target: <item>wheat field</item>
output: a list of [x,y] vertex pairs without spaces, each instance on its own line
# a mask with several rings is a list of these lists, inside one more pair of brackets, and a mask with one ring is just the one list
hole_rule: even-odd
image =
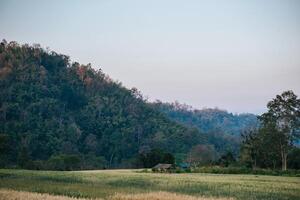
[[[290,200],[298,200],[300,196],[300,177],[294,177],[269,176],[255,175],[238,175],[204,174],[168,174],[146,173],[138,172],[135,170],[107,170],[85,171],[70,171],[66,172],[52,171],[41,171],[19,170],[0,169],[0,179],[1,199],[9,199],[10,195],[3,195],[9,193],[20,194],[16,191],[29,192],[24,194],[38,195],[45,194],[46,197],[39,196],[38,200],[43,198],[50,200],[60,198],[64,199],[69,197],[85,199],[126,200],[193,200],[220,199],[253,200],[262,199],[277,200],[281,199]],[[14,200],[23,199],[28,200],[25,198],[14,197]],[[34,199],[35,197],[29,198]]]

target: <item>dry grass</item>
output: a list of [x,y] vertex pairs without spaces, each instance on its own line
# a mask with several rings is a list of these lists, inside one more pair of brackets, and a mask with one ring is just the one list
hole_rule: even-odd
[[167,192],[151,192],[149,193],[131,194],[117,194],[110,199],[113,200],[233,200],[233,198],[218,198],[200,197],[196,197],[188,195],[185,195]]
[[[218,198],[200,197],[196,197],[188,195],[185,195],[167,192],[150,192],[150,193],[128,194],[117,194],[109,198],[109,200],[233,200],[233,198]],[[0,200],[89,200],[91,199],[81,198],[75,198],[64,196],[53,195],[36,193],[31,192],[27,192],[1,189],[0,192]],[[98,198],[94,200],[102,200]]]
[[[300,177],[263,176],[257,175],[246,175],[196,174],[170,174],[148,173],[137,173],[136,170],[109,170],[87,171],[70,171],[66,172],[50,171],[39,171],[0,169],[0,189],[8,189],[18,191],[23,191],[65,196],[81,198],[101,198],[107,200],[113,198],[122,198],[126,200],[129,196],[134,199],[148,196],[153,193],[168,192],[166,196],[174,199],[173,195],[188,197],[192,200],[199,197],[222,198],[233,198],[237,200],[299,200],[300,192]],[[164,199],[164,195],[160,194],[160,199]],[[143,194],[137,197],[133,194]],[[154,196],[155,200],[159,200],[155,194]]]
[[[53,195],[36,193],[10,190],[5,190],[1,189],[0,192],[0,200],[87,200],[89,199],[81,198],[74,198],[70,197]],[[97,200],[102,200],[98,198],[97,198]]]

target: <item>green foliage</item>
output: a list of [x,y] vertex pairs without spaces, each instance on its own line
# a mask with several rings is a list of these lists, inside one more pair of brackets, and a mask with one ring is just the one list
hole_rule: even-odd
[[[138,166],[138,155],[146,149],[160,148],[166,152],[177,153],[185,153],[189,151],[190,147],[206,141],[198,130],[186,127],[170,120],[158,110],[149,105],[137,89],[128,90],[119,83],[112,80],[100,70],[95,70],[89,65],[81,65],[77,63],[70,63],[68,56],[63,55],[43,49],[39,46],[19,45],[14,42],[7,43],[3,41],[0,46],[0,132],[8,136],[10,147],[1,158],[5,167],[18,165],[25,168],[46,167],[50,162],[53,169],[94,168]],[[60,155],[76,155],[80,160],[80,167],[71,162],[70,167],[65,165],[67,158]],[[31,163],[44,163],[36,166]]]
[[251,129],[258,126],[258,121],[256,116],[252,114],[243,114],[235,115],[226,111],[218,109],[208,109],[196,110],[189,106],[184,104],[179,104],[178,102],[172,103],[163,103],[159,101],[153,104],[154,107],[160,110],[164,113],[171,119],[183,124],[189,127],[196,127],[201,133],[201,137],[206,141],[205,144],[209,144],[213,145],[216,151],[221,155],[222,155],[229,151],[233,152],[236,157],[239,151],[240,137],[241,133],[246,130]]
[[63,170],[76,170],[80,169],[80,163],[81,159],[76,155],[59,155],[57,156],[52,156],[48,161],[48,165],[46,166],[50,168],[48,169]]
[[163,163],[174,164],[175,162],[175,157],[170,153],[165,153],[163,156],[163,160],[162,158],[163,162]]
[[7,152],[9,149],[9,136],[6,134],[0,134],[0,155],[2,155],[6,153],[7,153]]
[[289,153],[287,159],[288,157],[287,163],[288,161],[288,166],[293,169],[300,169],[300,148],[298,147],[294,147]]
[[101,156],[96,156],[95,154],[91,153],[90,154],[84,155],[84,156],[81,160],[81,168],[88,169],[102,169],[106,168],[107,164],[107,162],[105,158]]
[[9,160],[9,156],[8,155],[11,147],[10,146],[9,136],[6,134],[0,134],[0,167],[4,167],[8,164]]
[[233,152],[227,152],[227,153],[221,156],[217,162],[217,164],[224,167],[228,167],[228,166],[236,164],[237,161],[236,160],[233,154],[231,153]]
[[290,170],[284,171],[280,170],[262,169],[258,168],[254,169],[243,167],[226,167],[214,166],[211,166],[207,167],[201,167],[193,169],[192,170],[193,173],[205,173],[224,174],[256,174],[263,175],[282,176],[300,176],[300,171],[298,170]]
[[23,168],[30,168],[32,167],[31,163],[31,159],[28,153],[28,149],[25,147],[21,147],[18,158],[18,165]]
[[200,144],[191,148],[191,151],[188,153],[186,161],[191,165],[196,166],[210,165],[211,164],[215,161],[216,157],[216,152],[213,146],[211,145],[200,145]]
[[295,141],[297,141],[300,137],[300,101],[295,94],[291,91],[284,91],[281,95],[277,95],[274,99],[267,104],[268,112],[264,113],[259,119],[263,122],[263,126],[274,126],[276,136],[271,139],[275,142],[280,155],[281,155],[281,159],[282,169],[285,170],[287,169],[287,159],[288,153]]
[[173,155],[171,153],[167,153],[163,151],[160,149],[153,149],[149,152],[144,154],[140,154],[140,156],[139,157],[143,167],[148,168],[150,168],[154,166],[159,163],[175,164],[175,159]]
[[[300,123],[300,99],[291,91],[287,91],[279,95],[267,104],[268,111],[260,116],[261,126],[259,129],[250,131],[243,135],[243,144],[241,150],[241,160],[254,168],[259,167],[277,169],[281,166],[282,170],[286,170],[288,167],[295,167],[295,169],[299,169],[297,164],[293,163],[291,166],[287,166],[289,153],[292,150],[295,143],[299,137]],[[290,155],[296,156],[294,153]]]

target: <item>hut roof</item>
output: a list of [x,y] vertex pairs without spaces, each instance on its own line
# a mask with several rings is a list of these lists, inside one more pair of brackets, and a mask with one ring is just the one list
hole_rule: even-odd
[[172,164],[166,164],[160,163],[156,165],[152,168],[155,169],[170,169],[172,166]]

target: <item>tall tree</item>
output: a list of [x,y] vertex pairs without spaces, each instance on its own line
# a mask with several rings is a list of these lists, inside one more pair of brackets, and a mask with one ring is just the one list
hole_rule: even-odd
[[277,130],[270,133],[273,137],[279,145],[278,146],[281,158],[282,170],[287,170],[287,157],[289,149],[293,146],[295,141],[299,138],[300,120],[300,101],[295,94],[291,91],[284,91],[281,95],[277,95],[274,99],[267,104],[268,110],[267,112],[263,114],[260,118],[264,127],[270,126],[274,126]]
[[250,130],[242,134],[242,142],[240,154],[240,159],[241,161],[255,169],[257,167],[258,159],[259,153],[260,155],[261,140],[259,136],[259,131],[257,130]]

